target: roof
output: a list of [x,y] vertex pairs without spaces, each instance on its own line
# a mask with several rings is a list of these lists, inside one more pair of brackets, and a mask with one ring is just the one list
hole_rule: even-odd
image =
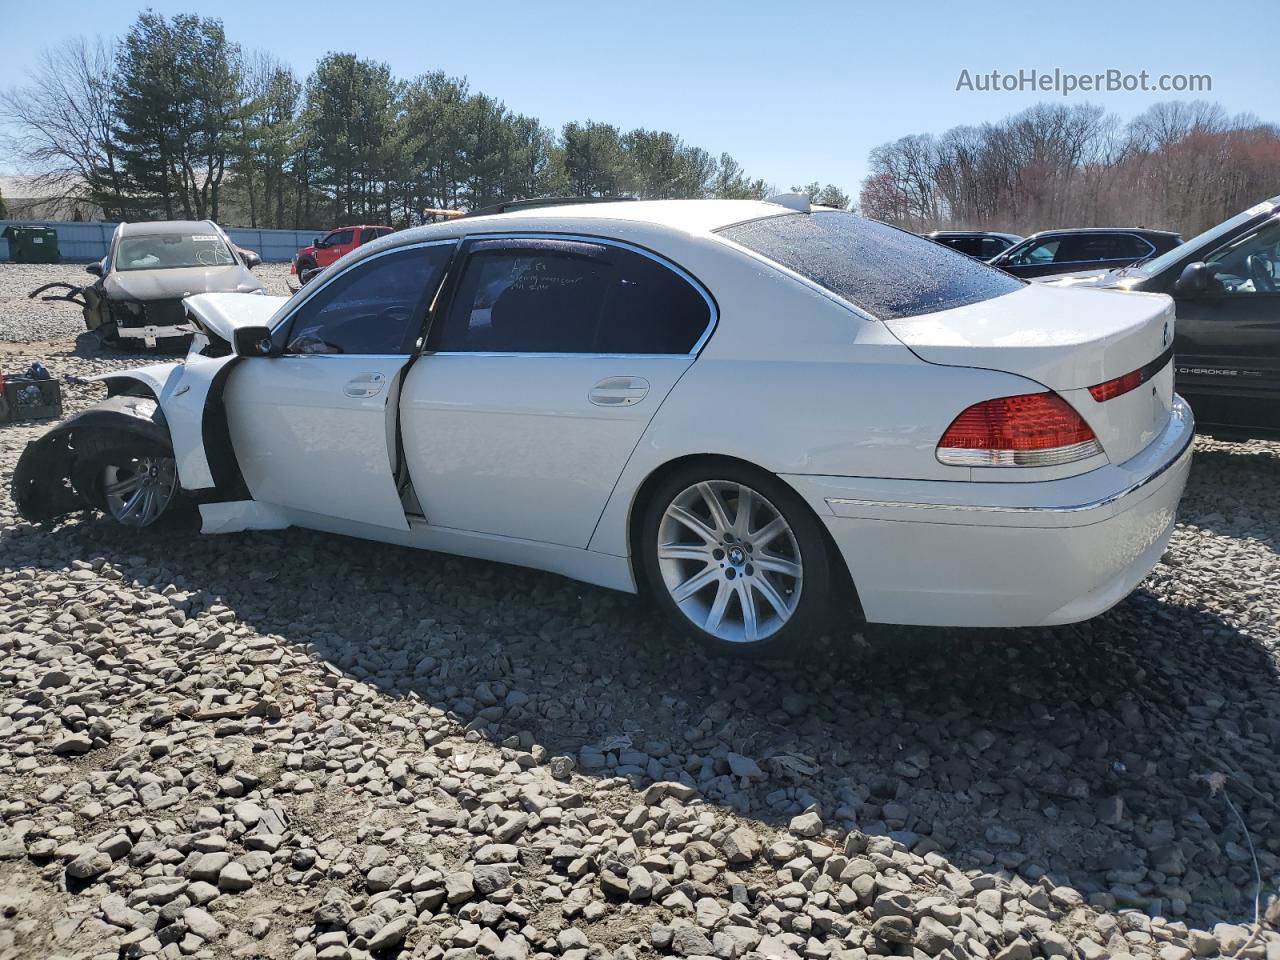
[[146,221],[121,223],[118,228],[119,235],[126,236],[185,235],[201,231],[220,230],[212,220],[202,221]]
[[1132,233],[1176,237],[1181,236],[1177,232],[1143,227],[1127,226],[1118,226],[1114,227],[1087,227],[1050,229],[1036,232],[1026,239],[1030,239],[1042,236],[1046,234],[1088,234],[1111,233]]
[[615,201],[535,207],[498,214],[465,218],[466,229],[471,230],[487,221],[506,224],[528,219],[545,220],[605,220],[647,223],[695,233],[706,233],[740,222],[796,212],[775,203],[750,200],[654,200],[650,201]]
[[979,237],[998,237],[1011,240],[1021,240],[1023,236],[1011,233],[995,231],[938,230],[925,235],[931,239],[946,238]]

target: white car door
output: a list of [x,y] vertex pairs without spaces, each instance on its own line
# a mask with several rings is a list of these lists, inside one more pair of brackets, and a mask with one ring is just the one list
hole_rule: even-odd
[[311,292],[276,328],[273,334],[283,351],[281,356],[244,358],[231,373],[224,394],[232,443],[244,480],[255,500],[294,512],[295,522],[305,523],[299,512],[399,529],[409,528],[395,477],[395,414],[402,371],[422,330],[425,316],[457,241],[394,249],[357,263]]
[[681,270],[647,252],[615,242],[585,238],[523,237],[473,240],[464,246],[465,260],[449,303],[435,316],[426,351],[407,374],[402,403],[402,433],[408,469],[427,523],[435,526],[585,548],[620,473],[658,407],[692,362],[714,323],[714,304],[699,284]]

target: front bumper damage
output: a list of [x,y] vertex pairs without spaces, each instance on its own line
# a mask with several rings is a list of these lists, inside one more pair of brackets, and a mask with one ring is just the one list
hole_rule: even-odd
[[187,322],[182,298],[148,301],[126,300],[108,300],[106,305],[115,324],[117,336],[124,339],[141,339],[147,347],[155,347],[159,339],[183,337],[195,332],[195,328]]

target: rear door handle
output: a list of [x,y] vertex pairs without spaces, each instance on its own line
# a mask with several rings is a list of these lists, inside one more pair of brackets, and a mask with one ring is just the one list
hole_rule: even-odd
[[633,405],[641,401],[647,394],[650,388],[649,382],[642,377],[621,376],[605,378],[594,385],[589,392],[590,403],[601,406],[622,406]]
[[375,372],[366,372],[355,375],[344,387],[344,395],[353,398],[371,398],[377,396],[382,390],[385,383],[385,375]]

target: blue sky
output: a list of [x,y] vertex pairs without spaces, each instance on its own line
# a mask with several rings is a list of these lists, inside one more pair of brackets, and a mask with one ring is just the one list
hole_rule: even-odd
[[[940,132],[952,125],[993,120],[1038,101],[1063,99],[1055,93],[955,91],[960,72],[1043,70],[1210,74],[1214,89],[1203,98],[1280,122],[1274,52],[1255,26],[1275,22],[1275,0],[1241,0],[1219,11],[1199,0],[1134,5],[1086,0],[1038,5],[990,4],[983,7],[922,0],[906,3],[649,0],[645,2],[376,0],[222,1],[201,5],[153,0],[150,7],[166,14],[193,10],[223,18],[229,36],[248,48],[266,48],[305,75],[319,56],[338,49],[386,61],[400,77],[437,69],[468,76],[473,88],[504,100],[509,107],[557,127],[574,118],[667,129],[712,152],[729,151],[752,174],[784,188],[814,179],[837,183],[856,195],[871,147],[911,132]],[[143,5],[65,0],[0,0],[0,88],[19,83],[41,47],[75,33],[121,34]],[[1186,94],[1119,92],[1074,94],[1066,102],[1097,102],[1126,118],[1161,100],[1195,98]],[[0,170],[13,168],[0,152]]]

